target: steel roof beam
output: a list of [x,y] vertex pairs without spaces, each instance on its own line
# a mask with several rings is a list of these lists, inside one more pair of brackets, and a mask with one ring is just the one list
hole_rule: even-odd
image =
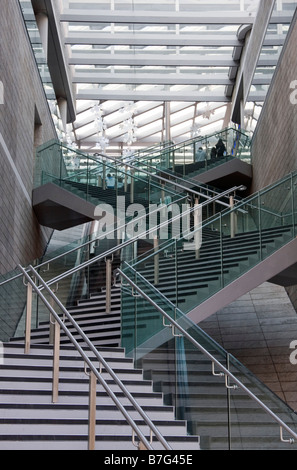
[[[196,34],[191,35],[187,34],[182,35],[160,34],[157,33],[146,35],[139,33],[116,34],[106,33],[100,34],[95,32],[91,33],[73,33],[66,37],[64,41],[65,45],[96,45],[119,46],[177,46],[184,47],[188,46],[203,47],[239,47],[243,44],[235,37],[230,37],[221,34],[217,35],[213,33],[209,36]],[[285,40],[282,35],[269,35],[264,42],[264,46],[282,46]]]
[[161,54],[138,54],[134,55],[122,54],[115,55],[107,54],[98,54],[94,55],[90,54],[82,54],[74,54],[69,60],[69,65],[116,65],[139,66],[171,66],[222,67],[233,67],[239,64],[231,58],[223,58],[219,55],[209,56],[205,56],[202,58],[197,58],[197,54],[192,54],[193,57],[178,55],[175,54],[166,56]]
[[130,34],[132,33],[122,34],[99,34],[95,32],[93,33],[79,33],[71,35],[65,38],[64,42],[68,45],[105,45],[114,46],[118,45],[135,46],[182,46],[221,47],[235,47],[240,45],[240,41],[235,37],[229,37],[225,35],[217,35],[213,33],[209,36],[196,34],[191,35],[187,34],[183,35],[161,34],[156,33],[148,35],[149,34],[144,35],[140,33]]
[[150,90],[146,92],[139,92],[131,90],[131,93],[126,89],[122,91],[116,90],[100,90],[96,89],[94,90],[82,90],[77,93],[76,100],[98,100],[103,99],[110,100],[147,101],[149,96],[149,101],[179,101],[188,102],[199,101],[222,102],[230,102],[229,98],[222,94],[218,95],[210,92],[201,93],[193,91],[187,93],[183,91],[178,92],[172,91],[173,92],[163,91],[156,91]]
[[233,81],[222,75],[216,78],[215,74],[211,75],[203,75],[203,76],[191,74],[188,75],[184,74],[153,74],[151,77],[150,74],[132,74],[134,75],[126,74],[116,74],[110,73],[106,74],[90,73],[85,74],[76,74],[73,78],[73,83],[90,84],[135,84],[178,85],[232,85]]
[[[136,24],[162,24],[211,25],[230,25],[253,24],[255,20],[255,12],[245,12],[220,11],[217,16],[212,12],[192,12],[190,13],[178,11],[174,12],[170,11],[166,12],[160,11],[145,11],[141,12],[127,11],[117,11],[97,10],[65,9],[60,16],[61,22],[76,23],[103,23]],[[285,12],[276,12],[272,15],[271,24],[291,23],[291,16]]]
[[150,11],[137,12],[129,11],[117,11],[97,10],[65,9],[60,17],[61,22],[76,23],[95,23],[144,24],[185,24],[189,25],[194,24],[205,24],[210,25],[215,24],[228,25],[239,25],[243,23],[254,23],[255,14],[246,12],[221,12],[217,17],[211,12],[193,12],[189,13],[180,11],[176,12]]

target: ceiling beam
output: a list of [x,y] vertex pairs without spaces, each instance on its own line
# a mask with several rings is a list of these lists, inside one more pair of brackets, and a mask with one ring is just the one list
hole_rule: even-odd
[[75,54],[75,52],[69,60],[69,65],[111,65],[144,66],[175,66],[208,67],[233,67],[239,64],[231,58],[233,57],[223,57],[220,55],[208,55],[201,57],[197,57],[197,53],[189,54],[186,56],[176,54],[172,54],[165,55],[161,53],[159,54],[114,54],[92,54],[88,53],[84,54],[80,53]]
[[[228,35],[214,34],[216,33],[199,35],[199,33],[177,35],[157,33],[151,34],[136,33],[118,34],[91,32],[78,32],[76,33],[70,33],[64,40],[65,45],[91,45],[124,46],[177,46],[184,47],[188,46],[203,47],[239,47],[243,44],[235,37],[228,37]],[[282,35],[268,35],[264,42],[264,46],[282,46],[285,40]]]
[[118,45],[127,46],[177,46],[226,47],[235,47],[240,45],[240,41],[235,37],[229,37],[226,35],[207,34],[200,35],[196,33],[191,35],[187,34],[177,35],[157,33],[151,34],[144,34],[137,32],[132,34],[127,32],[127,34],[117,34],[92,32],[93,33],[75,33],[71,34],[65,38],[64,43],[70,45],[103,45],[114,46]]
[[104,74],[105,73],[98,74],[95,70],[94,74],[90,72],[85,74],[78,73],[73,76],[73,83],[90,84],[135,84],[178,85],[232,85],[234,82],[222,74],[218,78],[214,73],[213,75],[177,74],[178,73],[170,74],[137,74],[110,73]]
[[243,23],[254,23],[255,14],[246,12],[220,12],[217,16],[212,12],[193,12],[189,13],[179,11],[175,12],[169,11],[165,12],[161,11],[122,11],[93,10],[69,9],[65,9],[60,18],[62,22],[75,23],[99,23],[150,24],[180,24],[193,25],[204,24],[209,25],[213,24],[220,25],[239,25]]
[[70,70],[67,64],[67,58],[65,55],[65,51],[62,37],[60,31],[59,15],[52,0],[32,0],[32,5],[35,15],[41,13],[46,15],[48,19],[48,49],[46,52],[48,66],[51,74],[51,78],[57,99],[61,98],[65,99],[67,106],[67,122],[69,123],[74,121],[76,116],[75,107],[75,98],[71,84],[71,75]]
[[155,91],[151,90],[147,92],[122,90],[123,91],[113,90],[100,90],[97,89],[93,90],[82,90],[77,93],[76,100],[98,100],[103,99],[110,100],[147,101],[148,99],[151,101],[181,101],[185,102],[192,101],[228,102],[231,100],[224,95],[221,94],[193,92],[179,92]]
[[[135,12],[136,11],[113,11],[94,9],[95,10],[71,9],[65,9],[60,17],[61,22],[74,23],[116,23],[123,24],[164,24],[209,25],[230,25],[253,24],[255,19],[256,12],[245,12],[221,11],[216,15],[213,11],[205,12],[192,12],[190,13],[178,11],[169,11],[165,12],[161,11],[153,11],[147,10]],[[291,15],[284,11],[282,12],[276,12],[272,15],[271,24],[282,24],[291,22]]]

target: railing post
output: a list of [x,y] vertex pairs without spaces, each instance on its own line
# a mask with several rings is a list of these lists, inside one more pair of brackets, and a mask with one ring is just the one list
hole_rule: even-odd
[[58,400],[59,376],[60,354],[60,325],[57,320],[56,322],[55,320],[54,327],[54,339],[53,360],[53,372],[52,393],[52,402],[56,404]]
[[134,202],[134,182],[135,184],[134,176],[134,172],[132,169],[131,174],[130,191],[130,204],[133,204]]
[[[50,323],[49,340],[49,344],[52,345],[54,344],[55,330],[55,323],[53,315],[50,312]],[[50,300],[50,304],[52,308],[54,308],[55,302],[53,297],[51,295]],[[52,289],[53,293],[57,293],[57,289]]]
[[29,354],[30,350],[31,336],[31,329],[32,309],[32,299],[33,291],[32,286],[28,281],[27,288],[27,295],[26,316],[25,337],[25,354]]
[[231,211],[230,216],[230,234],[231,238],[234,238],[236,233],[236,215],[233,209],[234,209],[234,196],[230,196],[229,200],[230,204]]
[[159,248],[159,243],[157,235],[154,235],[154,253],[155,251],[154,260],[154,281],[155,285],[158,285],[159,283],[159,253],[157,253]]
[[198,260],[200,257],[200,248],[202,240],[202,232],[201,221],[202,215],[201,211],[199,207],[199,198],[195,198],[194,222],[194,231],[195,229],[194,236],[195,240],[194,241],[196,249],[195,250],[195,258]]
[[260,256],[260,260],[261,262],[263,258],[262,253],[262,219],[261,200],[261,194],[262,193],[258,192],[258,212],[259,212],[258,216],[259,234],[259,244]]
[[164,190],[165,186],[163,182],[161,185],[162,189],[161,190],[161,203],[164,204],[165,198],[165,188]]
[[221,212],[219,216],[220,218],[220,231],[219,229],[220,237],[220,255],[221,261],[220,259],[221,265],[221,288],[225,287],[224,286],[224,269],[223,250],[223,234],[222,229],[223,231],[222,220],[222,216]]
[[110,313],[111,309],[111,293],[112,273],[112,259],[108,259],[107,257],[106,262],[106,313]]
[[102,175],[102,189],[105,190],[106,188],[106,170],[105,161],[102,162],[103,167],[102,170],[103,170]]
[[89,408],[88,425],[89,429],[88,444],[88,449],[91,450],[95,450],[96,432],[96,390],[97,380],[95,375],[93,371],[91,371],[89,375]]
[[127,174],[128,168],[126,164],[125,169],[124,185],[124,190],[125,194],[127,192],[128,182],[128,176]]
[[295,238],[296,231],[295,222],[295,205],[294,190],[293,173],[291,176],[291,191],[292,209],[292,219],[293,237]]

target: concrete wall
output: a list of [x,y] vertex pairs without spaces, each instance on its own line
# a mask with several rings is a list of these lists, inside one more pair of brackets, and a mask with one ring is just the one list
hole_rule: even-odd
[[200,327],[204,330],[231,354],[232,354],[287,404],[297,411],[297,397],[296,393],[297,381],[297,366],[290,363],[290,355],[292,351],[289,347],[292,341],[297,340],[297,315],[284,288],[269,283],[265,283],[219,311],[208,319],[200,323]]
[[295,105],[291,101],[293,90],[291,87],[293,81],[297,80],[297,60],[296,55],[297,33],[297,15],[295,14],[290,32],[289,32],[286,43],[283,49],[280,64],[276,72],[254,135],[252,150],[253,156],[254,177],[252,190],[254,192],[275,181],[294,170],[297,169],[297,101]]
[[3,93],[4,103],[0,105],[0,161],[1,165],[0,178],[0,274],[14,269],[18,263],[27,263],[41,255],[50,234],[49,230],[40,227],[33,212],[31,200],[32,194],[35,147],[55,137],[55,131],[38,71],[19,5],[18,0],[1,0],[0,31],[0,80],[3,84]]
[[[253,180],[252,191],[255,192],[269,184],[274,182],[293,171],[297,169],[297,95],[296,91],[297,85],[297,68],[296,48],[297,40],[297,13],[295,13],[289,33],[284,47],[282,53],[280,64],[275,74],[259,121],[254,136],[252,150],[254,175]],[[287,288],[287,291],[297,311],[297,285]]]

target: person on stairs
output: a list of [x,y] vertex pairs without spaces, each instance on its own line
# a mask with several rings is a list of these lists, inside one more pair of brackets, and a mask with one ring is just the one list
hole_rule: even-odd
[[108,174],[106,178],[106,185],[107,189],[114,189],[115,183],[115,178],[110,174]]

